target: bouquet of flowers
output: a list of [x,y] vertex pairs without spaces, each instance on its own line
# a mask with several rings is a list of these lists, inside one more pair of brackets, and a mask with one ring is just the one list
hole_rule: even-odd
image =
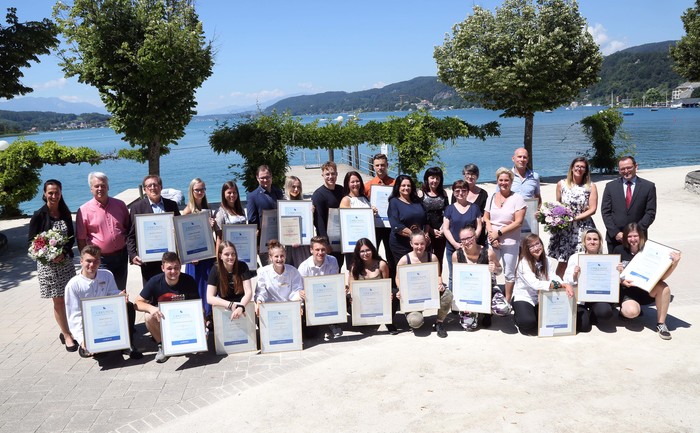
[[560,232],[570,226],[574,220],[574,216],[572,210],[568,207],[559,202],[544,202],[537,215],[538,222],[543,224],[545,231],[552,233]]
[[28,251],[29,256],[34,260],[46,265],[52,262],[63,253],[63,246],[67,243],[68,238],[58,231],[51,229],[37,235],[32,241]]

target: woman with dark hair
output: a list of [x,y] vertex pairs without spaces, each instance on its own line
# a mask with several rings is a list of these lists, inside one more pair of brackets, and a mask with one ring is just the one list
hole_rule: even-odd
[[54,317],[60,329],[59,339],[69,353],[77,351],[79,346],[71,334],[68,325],[65,306],[64,295],[65,286],[76,273],[72,260],[74,255],[72,249],[74,242],[74,230],[71,213],[62,196],[62,185],[60,181],[51,178],[43,184],[43,200],[46,204],[36,211],[29,222],[28,239],[30,245],[35,237],[41,233],[52,229],[61,233],[68,240],[62,247],[62,253],[51,262],[44,264],[37,260],[37,268],[41,298],[49,298],[53,299]]
[[443,230],[443,219],[445,210],[449,202],[447,195],[444,189],[444,180],[443,171],[438,167],[431,167],[426,170],[421,188],[422,192],[422,205],[425,210],[428,226],[428,234],[431,240],[430,247],[441,264],[445,255],[446,239]]
[[452,256],[455,251],[460,249],[461,245],[460,238],[460,231],[467,226],[474,226],[477,238],[478,239],[483,230],[482,228],[481,213],[477,206],[467,200],[468,189],[466,181],[458,180],[453,183],[452,188],[457,200],[446,209],[444,213],[443,226],[445,236],[447,240],[447,245],[449,282],[449,286],[452,287]]
[[250,301],[253,295],[251,283],[251,275],[246,263],[238,260],[235,245],[229,241],[222,241],[219,245],[217,252],[216,264],[212,269],[208,280],[206,301],[211,307],[220,306],[231,311],[231,320],[239,318],[245,311],[245,307]]
[[417,194],[415,184],[412,178],[406,175],[399,175],[393,187],[392,193],[389,197],[388,214],[391,229],[390,240],[390,247],[394,257],[402,257],[412,251],[410,240],[413,230],[427,230],[427,219],[420,199]]
[[571,163],[567,173],[567,177],[557,183],[556,192],[556,200],[570,208],[575,216],[572,224],[564,230],[553,233],[549,242],[548,255],[558,260],[556,272],[558,276],[563,277],[569,257],[576,252],[577,247],[581,241],[581,236],[586,229],[595,227],[592,217],[597,211],[597,189],[595,184],[591,183],[589,162],[583,157],[577,157]]
[[243,209],[237,184],[233,181],[227,181],[222,185],[221,192],[221,203],[215,217],[215,229],[217,237],[217,251],[222,238],[222,227],[226,224],[245,224],[246,220],[245,213]]
[[[488,193],[483,189],[477,186],[476,181],[477,183],[480,174],[478,166],[469,162],[463,169],[463,177],[468,190],[466,200],[478,208],[483,216],[485,209],[488,198]],[[478,237],[477,242],[481,245],[488,246],[486,230],[482,230]],[[456,198],[453,194],[453,204]],[[482,218],[482,225],[483,223],[483,217]]]
[[[344,194],[345,194],[340,203],[339,208],[372,208],[375,218],[375,227],[383,227],[383,223],[377,214],[377,209],[371,206],[369,199],[365,194],[364,185],[361,175],[356,171],[349,171],[345,176],[343,184],[344,186]],[[354,253],[346,253],[345,257],[346,269],[352,269],[352,261],[354,257]]]
[[[287,263],[297,268],[307,259],[312,255],[308,246],[302,245],[298,245],[290,245],[286,246],[286,251]],[[291,175],[287,179],[285,185],[285,196],[287,200],[303,200],[303,189],[301,180],[296,176]],[[313,212],[313,205],[312,207],[312,214]]]

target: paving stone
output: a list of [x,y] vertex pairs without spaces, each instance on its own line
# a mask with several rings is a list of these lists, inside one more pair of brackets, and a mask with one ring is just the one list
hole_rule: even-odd
[[66,426],[65,430],[70,431],[85,430],[89,430],[89,427],[92,425],[99,414],[99,411],[95,410],[85,411],[80,410],[75,412],[73,416]]

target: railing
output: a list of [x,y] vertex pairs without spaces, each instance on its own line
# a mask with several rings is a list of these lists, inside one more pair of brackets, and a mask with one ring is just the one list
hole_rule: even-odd
[[[331,155],[340,155],[336,161],[337,163],[344,164],[351,166],[361,173],[368,174],[372,177],[375,176],[373,165],[373,157],[376,153],[368,154],[359,151],[359,146],[354,146],[337,151],[333,151]],[[303,150],[302,157],[304,167],[308,169],[314,168],[318,168],[322,165],[321,150]],[[398,165],[390,160],[388,172],[389,176],[395,177],[399,174],[398,169]]]

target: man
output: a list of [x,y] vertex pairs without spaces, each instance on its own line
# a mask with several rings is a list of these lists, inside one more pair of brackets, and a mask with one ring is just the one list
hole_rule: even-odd
[[[314,215],[313,217],[317,235],[327,237],[327,228],[329,209],[334,208],[339,208],[340,203],[344,196],[343,187],[336,184],[338,174],[336,164],[332,161],[328,161],[321,166],[322,176],[324,182],[313,194],[311,199],[314,207]],[[344,256],[339,252],[333,252],[332,254],[336,259],[340,268],[343,264]]]
[[[111,272],[105,269],[100,269],[101,251],[97,245],[87,245],[81,249],[81,255],[80,259],[81,271],[68,282],[65,289],[65,306],[69,327],[74,339],[80,344],[79,355],[85,359],[94,355],[87,351],[84,339],[81,303],[81,299],[118,295],[126,295],[125,291],[119,289]],[[143,354],[134,347],[134,332],[135,314],[134,305],[128,301],[128,297],[125,296],[129,323],[129,331],[131,338],[131,348],[124,351],[132,359],[141,359]]]
[[[388,175],[388,157],[384,154],[380,153],[373,156],[373,166],[375,174],[374,178],[365,183],[364,187],[367,197],[370,197],[372,185],[391,186],[395,185],[395,179]],[[395,276],[396,266],[396,262],[389,246],[389,241],[391,230],[389,227],[375,227],[375,235],[377,243],[377,250],[383,242],[385,251],[385,255],[390,271],[390,276],[393,280]]]
[[119,290],[125,291],[128,272],[128,254],[126,246],[126,240],[131,224],[128,208],[123,201],[108,196],[109,182],[107,175],[100,172],[91,172],[88,176],[88,182],[93,198],[80,207],[76,216],[76,236],[79,252],[87,245],[95,245],[102,251],[101,266],[110,271],[113,275]]
[[136,300],[136,309],[145,313],[145,324],[152,337],[158,345],[158,350],[155,357],[156,362],[161,363],[167,361],[168,357],[164,355],[162,346],[160,321],[164,317],[157,306],[159,302],[171,301],[175,299],[186,300],[199,299],[199,294],[195,280],[189,275],[181,273],[181,263],[177,254],[173,252],[165,252],[162,257],[161,267],[162,273],[153,276],[144,287]]
[[130,263],[141,267],[142,280],[143,286],[154,276],[161,272],[161,266],[156,262],[144,263],[138,255],[136,235],[136,215],[140,214],[161,213],[171,212],[176,216],[180,215],[179,209],[177,203],[161,196],[162,186],[162,180],[160,176],[151,174],[144,177],[142,185],[147,196],[131,206],[130,215],[130,226],[126,241]]
[[601,212],[603,221],[606,227],[606,238],[609,254],[613,251],[616,246],[622,243],[622,232],[625,226],[630,223],[636,223],[646,232],[655,219],[656,211],[656,191],[655,184],[637,176],[638,165],[632,156],[623,156],[618,162],[618,168],[621,179],[611,181],[606,184],[601,205]]
[[[330,244],[328,238],[324,236],[316,236],[311,239],[310,251],[312,255],[299,265],[299,272],[302,277],[312,276],[329,275],[340,273],[338,263],[335,257],[328,255],[330,248]],[[330,332],[327,337],[339,337],[343,335],[342,329],[334,324],[329,325]],[[300,292],[302,299],[305,299],[305,292],[304,289]]]
[[514,151],[512,158],[514,165],[512,169],[514,176],[511,190],[525,198],[537,198],[538,202],[538,209],[541,205],[540,184],[540,176],[532,170],[528,170],[529,154],[525,148],[519,148]]
[[[260,240],[260,232],[264,210],[277,209],[277,201],[283,199],[284,195],[281,189],[272,184],[272,175],[267,165],[262,165],[258,167],[256,177],[260,187],[247,193],[247,215],[249,224],[256,224],[258,228],[258,243]],[[262,266],[269,264],[269,259],[268,255],[260,252],[259,256]]]

